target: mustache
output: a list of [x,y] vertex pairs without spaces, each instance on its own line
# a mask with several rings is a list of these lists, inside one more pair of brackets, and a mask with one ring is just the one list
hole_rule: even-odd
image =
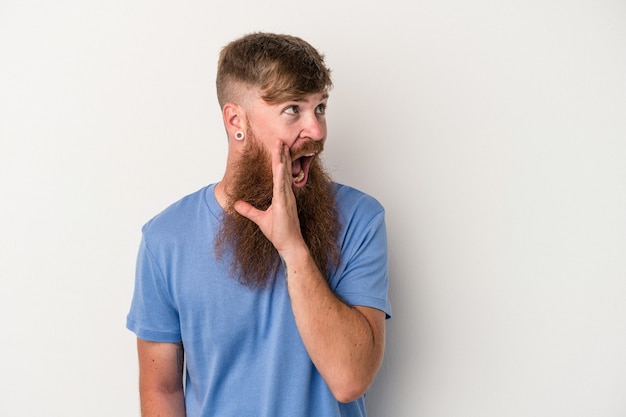
[[324,149],[324,143],[321,141],[306,141],[301,145],[296,148],[290,148],[290,155],[292,158],[306,154],[314,152],[320,154]]

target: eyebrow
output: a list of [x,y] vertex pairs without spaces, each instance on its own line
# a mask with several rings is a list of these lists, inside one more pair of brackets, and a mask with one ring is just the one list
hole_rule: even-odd
[[[329,98],[329,94],[327,93],[323,93],[321,99],[322,100],[328,99]],[[298,102],[302,102],[309,101],[304,98],[298,98],[300,99],[295,99],[292,101]]]

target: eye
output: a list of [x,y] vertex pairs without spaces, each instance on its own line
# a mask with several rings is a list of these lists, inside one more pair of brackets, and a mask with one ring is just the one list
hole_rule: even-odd
[[288,114],[297,114],[299,113],[299,109],[297,105],[290,105],[284,109],[284,112]]
[[323,103],[317,106],[315,110],[317,114],[324,114],[326,113],[327,105]]

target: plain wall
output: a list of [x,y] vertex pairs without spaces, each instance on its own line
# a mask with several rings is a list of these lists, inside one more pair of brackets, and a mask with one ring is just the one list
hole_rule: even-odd
[[626,3],[615,0],[531,1],[454,0],[382,1],[250,2],[166,1],[4,0],[0,5],[0,311],[2,323],[0,353],[0,415],[61,417],[138,416],[137,371],[134,335],[124,328],[132,291],[135,259],[142,224],[172,201],[222,177],[227,145],[213,86],[218,49],[233,38],[259,29],[300,35],[324,52],[336,82],[328,109],[329,131],[325,160],[335,178],[376,196],[387,208],[393,317],[388,323],[386,359],[367,399],[371,417],[555,417],[623,417],[626,407]]

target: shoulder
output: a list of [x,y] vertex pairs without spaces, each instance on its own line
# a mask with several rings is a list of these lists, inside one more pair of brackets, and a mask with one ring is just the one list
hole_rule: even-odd
[[143,225],[142,230],[143,235],[150,238],[157,239],[161,237],[175,235],[197,224],[199,216],[208,212],[208,205],[206,201],[206,197],[207,191],[211,189],[211,184],[185,196],[167,207],[152,218]]
[[338,209],[341,214],[350,216],[357,213],[363,216],[371,216],[384,215],[384,207],[376,198],[362,191],[347,185],[338,183],[334,183],[335,195]]

